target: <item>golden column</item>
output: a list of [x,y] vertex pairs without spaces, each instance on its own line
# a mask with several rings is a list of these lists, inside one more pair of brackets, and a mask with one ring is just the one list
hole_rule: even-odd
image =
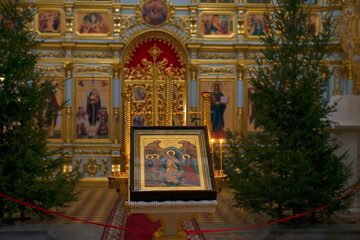
[[243,134],[244,132],[244,108],[242,107],[238,107],[237,111],[238,119],[238,129],[237,129],[239,134]]
[[119,108],[117,107],[116,106],[113,110],[114,129],[113,132],[113,143],[118,144],[119,142]]
[[173,103],[174,85],[174,72],[170,70],[167,72],[166,87],[166,103],[165,101],[166,107],[165,126],[172,126],[173,114]]
[[71,107],[66,107],[65,110],[66,122],[65,139],[66,143],[70,143],[71,141]]
[[121,166],[121,170],[122,172],[126,171],[126,173],[129,169],[130,148],[130,139],[131,113],[130,115],[131,107],[131,93],[122,93],[121,95],[123,99],[123,101],[122,99],[123,104],[122,108],[123,112],[122,135],[122,154],[123,158]]
[[208,133],[208,139],[210,142],[211,136],[212,127],[211,124],[211,97],[212,93],[210,92],[202,92],[202,121],[203,125],[207,127]]

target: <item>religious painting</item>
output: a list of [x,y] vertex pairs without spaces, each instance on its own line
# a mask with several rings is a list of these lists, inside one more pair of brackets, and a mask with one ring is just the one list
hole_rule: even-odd
[[317,35],[319,32],[319,16],[316,14],[311,14],[309,19],[306,24],[307,29],[313,34]]
[[76,13],[75,20],[75,26],[76,32],[78,35],[82,35],[84,36],[89,35],[102,36],[106,36],[110,34],[112,30],[112,17],[110,12],[108,11],[94,11],[88,10],[90,11],[79,11]]
[[165,23],[168,17],[169,13],[168,7],[164,0],[147,0],[142,7],[142,16],[144,20],[145,23],[151,26],[159,26]]
[[261,127],[256,126],[255,121],[254,115],[252,102],[250,99],[250,97],[253,92],[254,91],[250,81],[250,79],[247,79],[245,83],[245,89],[244,87],[245,92],[244,95],[245,99],[244,104],[245,102],[245,115],[246,133],[249,134],[253,134],[251,133],[262,131]]
[[[48,124],[50,125],[45,128],[49,132],[48,133],[47,137],[49,142],[62,142],[62,138],[64,118],[64,114],[63,110],[59,110],[55,115],[54,119]],[[64,90],[63,86],[64,82],[63,78],[59,77],[55,77],[50,79],[53,85],[56,86],[55,90],[56,91],[51,94],[47,96],[46,95],[47,104],[47,108],[58,108],[64,101]]]
[[269,33],[270,29],[268,25],[267,23],[266,25],[265,15],[262,13],[247,13],[245,17],[245,32],[248,37],[256,37],[263,36]]
[[62,10],[58,9],[40,9],[37,13],[35,17],[36,32],[40,35],[61,35],[64,31],[64,13]]
[[168,200],[200,200],[204,197],[210,199],[216,198],[216,191],[214,186],[211,156],[210,157],[206,128],[204,127],[132,127],[131,132],[130,187],[131,191],[130,196],[131,201],[141,200],[145,201]]
[[111,118],[110,114],[111,110],[111,91],[110,80],[107,78],[76,78],[74,90],[75,96],[74,110],[75,132],[74,134],[76,139],[80,141],[101,141],[101,142],[109,140],[110,120]]
[[144,101],[147,95],[146,90],[142,87],[137,87],[133,89],[132,94],[133,101]]
[[271,3],[271,0],[246,0],[246,3],[253,4],[267,4]]
[[14,30],[17,29],[17,25],[19,24],[15,23],[17,22],[9,19],[4,18],[3,14],[0,13],[0,28],[6,28],[10,30]]
[[140,115],[135,115],[133,118],[133,122],[132,126],[145,126],[145,120],[144,116]]
[[[225,133],[227,129],[234,130],[235,126],[235,96],[235,79],[212,79],[204,78],[199,80],[199,88],[200,92],[211,92],[211,118],[212,128],[211,137],[215,139],[225,139],[226,135]],[[199,103],[203,100],[200,98]],[[198,95],[201,97],[201,94]]]
[[231,13],[216,13],[210,12],[212,13],[205,12],[200,15],[200,35],[203,37],[231,37],[234,35],[235,25],[235,16]]

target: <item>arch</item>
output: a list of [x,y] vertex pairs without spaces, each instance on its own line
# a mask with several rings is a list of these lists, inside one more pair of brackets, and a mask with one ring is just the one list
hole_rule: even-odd
[[[170,33],[160,30],[149,30],[133,36],[123,53],[123,63],[124,69],[122,72],[122,92],[133,92],[133,97],[131,107],[134,116],[143,116],[145,125],[162,125],[165,117],[164,107],[165,99],[164,93],[167,74],[167,70],[171,69],[174,73],[174,104],[175,122],[181,125],[186,125],[186,115],[188,92],[188,56],[185,47],[177,37]],[[142,93],[141,97],[137,95]],[[141,90],[139,93],[136,91]]]

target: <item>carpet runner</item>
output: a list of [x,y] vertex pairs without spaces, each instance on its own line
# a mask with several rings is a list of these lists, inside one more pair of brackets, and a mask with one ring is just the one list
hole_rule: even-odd
[[[154,222],[149,219],[145,214],[133,214],[130,216],[128,216],[127,212],[123,205],[126,199],[126,197],[119,196],[109,216],[106,224],[109,225],[125,227],[130,228],[152,230],[157,230],[160,226],[160,222]],[[144,232],[129,231],[107,227],[105,227],[102,236],[101,240],[152,240],[152,234]],[[200,230],[199,226],[194,218],[192,221],[183,221],[182,224],[183,229],[190,231],[193,230]],[[193,234],[187,237],[192,240],[205,240],[204,234]]]

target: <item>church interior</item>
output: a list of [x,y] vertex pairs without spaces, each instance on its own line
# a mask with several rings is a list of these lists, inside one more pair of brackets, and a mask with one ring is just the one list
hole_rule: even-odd
[[[48,137],[48,149],[64,148],[66,163],[64,171],[75,170],[84,174],[84,178],[80,186],[82,194],[88,201],[75,203],[66,213],[83,219],[106,222],[118,195],[115,190],[105,193],[110,177],[128,178],[130,151],[130,127],[135,126],[206,126],[210,129],[208,139],[213,139],[212,146],[223,146],[226,150],[225,130],[237,131],[245,135],[260,131],[254,124],[249,97],[251,93],[250,76],[256,65],[255,57],[264,49],[261,39],[269,30],[264,23],[264,11],[278,5],[280,1],[262,0],[25,0],[36,12],[34,21],[28,25],[42,42],[35,51],[39,58],[35,70],[43,71],[56,82],[64,82],[63,88],[57,92],[56,99],[50,103],[56,105],[66,100],[65,109],[59,112],[50,129]],[[307,0],[312,12],[309,25],[316,34],[322,31],[322,23],[325,16],[332,15],[334,22],[334,34],[330,41],[336,51],[326,64],[333,73],[327,85],[326,98],[331,102],[339,100],[338,111],[330,117],[338,123],[332,130],[332,135],[341,141],[344,149],[348,149],[348,163],[352,163],[353,183],[360,175],[360,66],[360,2],[353,0]],[[255,223],[243,211],[231,207],[231,191],[223,188],[223,193],[218,195],[219,209],[212,215],[200,214],[197,220],[199,224],[212,222],[212,227],[223,227],[227,224],[235,224],[239,221],[233,216],[244,216],[243,223]],[[172,101],[168,99],[168,77],[172,78]],[[360,212],[360,195],[351,207],[353,211]],[[93,215],[89,212],[80,214],[80,209],[91,204]],[[170,120],[167,114],[169,101],[172,106]],[[90,201],[92,195],[102,203]],[[101,200],[101,196],[108,196],[106,200]],[[195,239],[205,239],[199,236]]]

